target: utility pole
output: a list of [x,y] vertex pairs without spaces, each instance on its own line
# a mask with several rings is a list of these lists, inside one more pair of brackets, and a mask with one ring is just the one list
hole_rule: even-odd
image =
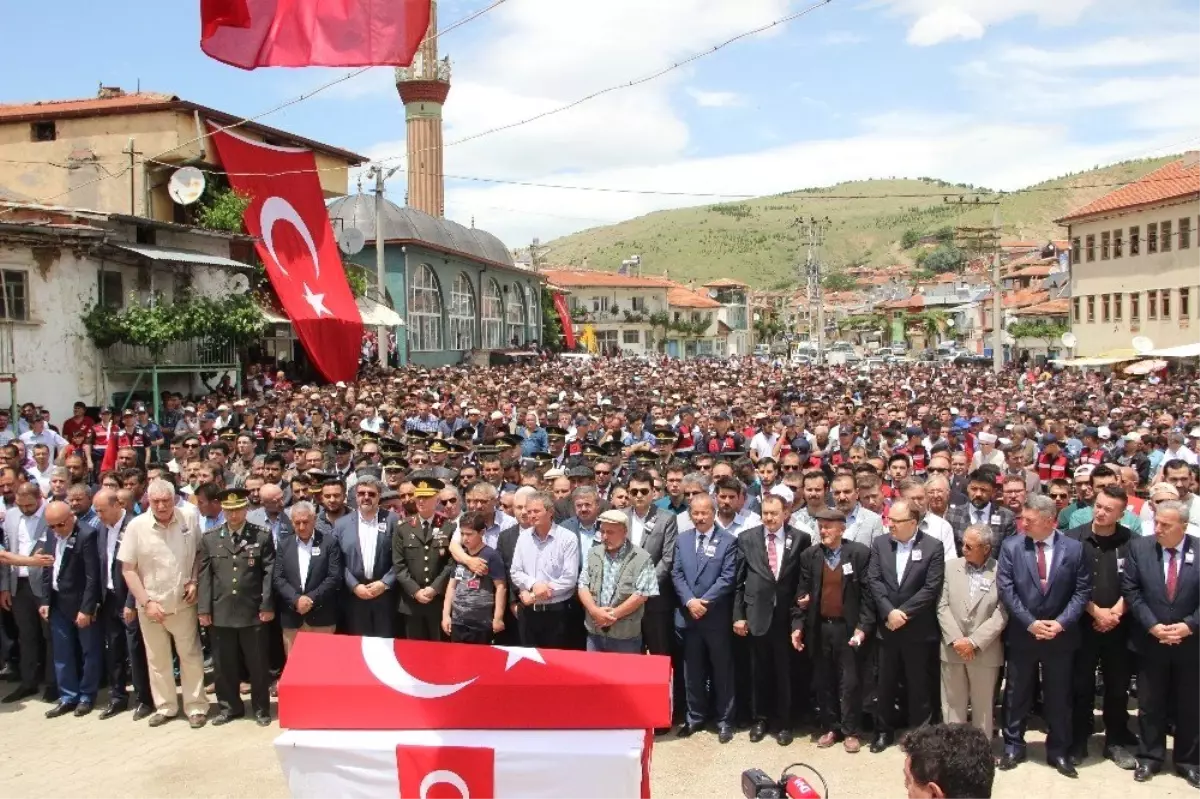
[[[811,217],[806,221],[797,218],[796,222],[801,228],[802,234],[807,240],[807,254],[803,270],[807,283],[807,297],[809,305],[809,322],[810,340],[815,344],[816,352],[815,362],[823,365],[824,353],[824,316],[822,280],[822,270],[820,258],[820,249],[824,242],[825,235],[831,223],[830,218],[819,219]],[[812,338],[815,319],[816,339]]]
[[1000,266],[1000,242],[1001,228],[999,200],[983,200],[978,197],[969,202],[961,196],[954,200],[948,197],[944,198],[944,202],[957,204],[961,207],[970,206],[993,206],[992,225],[978,227],[962,226],[956,227],[956,240],[963,242],[964,248],[981,255],[987,252],[991,253],[992,266],[990,282],[992,290],[993,358],[993,370],[996,374],[1002,371],[1004,363],[1003,293]]
[[[130,136],[127,149],[121,152],[129,156],[129,169],[130,207],[129,214],[136,217],[136,156],[143,154],[135,149],[135,139]],[[150,217],[150,209],[146,208],[146,216]]]
[[[386,269],[385,246],[383,231],[384,223],[384,197],[385,183],[400,167],[395,167],[385,172],[382,166],[376,164],[368,167],[367,174],[375,176],[375,240],[376,274],[378,298],[381,305],[386,305],[385,274]],[[381,367],[388,364],[389,329],[385,326],[379,326],[377,330],[377,346],[379,362]],[[397,348],[401,355],[401,365],[405,365],[407,348],[401,348],[398,340]],[[405,275],[405,287],[409,276]]]

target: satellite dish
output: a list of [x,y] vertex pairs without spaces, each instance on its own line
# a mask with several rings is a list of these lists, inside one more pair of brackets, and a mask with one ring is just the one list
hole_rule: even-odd
[[719,292],[715,289],[709,289],[707,293],[710,298],[715,299],[718,295]]
[[1075,348],[1078,342],[1077,337],[1073,333],[1068,331],[1062,334],[1060,338],[1062,344],[1068,348]]
[[946,322],[946,326],[949,328],[953,328],[956,324],[954,320],[949,318]]
[[360,230],[356,228],[345,228],[338,234],[338,244],[339,248],[344,254],[351,255],[355,254],[361,251],[365,244],[365,234]]
[[249,278],[244,274],[233,274],[229,279],[229,292],[236,294],[244,294],[249,290],[250,286]]
[[1132,339],[1132,343],[1133,349],[1140,355],[1145,354],[1154,349],[1154,343],[1149,337],[1143,336],[1138,336]]
[[179,169],[173,173],[168,182],[168,194],[174,202],[181,205],[189,205],[197,201],[204,192],[206,185],[206,180],[203,172],[195,167],[188,166]]

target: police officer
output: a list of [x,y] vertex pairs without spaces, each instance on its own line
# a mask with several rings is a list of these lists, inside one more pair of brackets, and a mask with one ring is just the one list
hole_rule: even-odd
[[445,590],[453,572],[454,562],[449,552],[452,527],[442,514],[436,512],[437,496],[446,483],[433,477],[418,477],[413,479],[417,513],[402,520],[396,520],[392,536],[393,564],[397,583],[400,587],[398,609],[405,618],[405,635],[408,640],[442,640],[441,621]]
[[211,723],[216,727],[244,715],[245,710],[239,691],[241,670],[248,672],[251,686],[251,700],[256,722],[262,727],[270,724],[270,679],[267,657],[267,625],[274,617],[271,583],[274,548],[270,529],[247,523],[248,493],[244,488],[224,490],[219,498],[226,522],[203,534],[199,547],[198,612],[200,626],[208,627],[214,656],[216,693],[220,710]]

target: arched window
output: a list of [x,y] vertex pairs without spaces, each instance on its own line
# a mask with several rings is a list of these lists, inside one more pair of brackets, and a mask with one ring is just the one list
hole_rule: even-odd
[[476,339],[475,334],[475,300],[474,291],[470,278],[464,273],[460,272],[455,278],[452,288],[448,319],[449,325],[448,348],[455,350],[468,350],[474,348]]
[[506,332],[506,344],[514,346],[522,346],[526,342],[525,308],[524,292],[520,283],[515,283],[510,286],[510,290],[505,300]]
[[540,339],[540,331],[538,327],[540,295],[538,286],[526,287],[527,313],[526,318],[528,330],[528,340],[536,340]]
[[481,320],[482,348],[487,349],[504,349],[504,325],[502,296],[499,285],[495,280],[487,279],[484,284],[481,314]]
[[427,351],[438,351],[442,349],[442,298],[436,277],[431,267],[426,264],[419,264],[412,274],[408,292],[408,334],[409,350],[414,352]]

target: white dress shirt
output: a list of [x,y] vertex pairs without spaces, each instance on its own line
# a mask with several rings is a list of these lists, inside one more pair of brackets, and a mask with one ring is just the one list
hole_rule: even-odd
[[[773,548],[775,549],[775,567],[772,574],[778,579],[782,563],[785,549],[786,539],[786,531],[783,526],[777,531],[771,531],[764,527],[764,542],[766,547],[772,547],[771,536],[774,536]],[[768,556],[768,565],[770,565],[770,559]]]
[[[1055,534],[1052,534],[1044,540],[1044,554],[1046,565],[1046,571],[1048,581],[1052,573],[1052,569],[1054,546]],[[1038,548],[1037,541],[1034,545],[1035,563],[1035,567],[1037,562],[1036,560]]]
[[647,520],[643,517],[639,516],[635,509],[631,506],[629,516],[630,520],[629,539],[635,546],[641,546],[641,542],[647,525]]
[[[28,516],[21,514],[18,519],[17,536],[17,554],[27,557],[31,555],[36,541],[32,532],[35,523],[36,515]],[[29,577],[29,567],[26,566],[18,566],[18,577]]]
[[309,540],[305,542],[296,535],[298,567],[301,591],[306,590],[306,582],[311,560],[313,553],[313,543],[315,536],[310,536]]
[[972,524],[990,524],[990,517],[993,503],[989,503],[981,509],[972,504],[968,504],[968,508]]
[[371,519],[364,519],[360,513],[358,517],[358,534],[363,563],[364,575],[367,580],[374,580],[374,569],[378,537],[377,521],[373,515]]
[[116,553],[118,545],[118,533],[125,518],[125,512],[122,510],[122,515],[116,524],[108,526],[108,534],[106,540],[106,544],[107,556],[105,561],[106,573],[106,583],[109,591],[115,590],[113,579],[113,565],[116,559]]
[[58,580],[63,557],[66,547],[66,538],[55,535],[54,536],[55,542],[54,559],[52,577],[52,590],[58,591]]
[[893,542],[895,546],[897,582],[898,584],[902,583],[912,555],[914,546],[915,536],[904,543],[893,538]]
[[1178,587],[1178,578],[1183,575],[1185,565],[1183,547],[1186,538],[1180,540],[1180,542],[1176,547],[1172,548],[1163,547],[1162,556],[1161,560],[1165,587],[1171,559],[1168,552],[1175,551],[1175,563]]

